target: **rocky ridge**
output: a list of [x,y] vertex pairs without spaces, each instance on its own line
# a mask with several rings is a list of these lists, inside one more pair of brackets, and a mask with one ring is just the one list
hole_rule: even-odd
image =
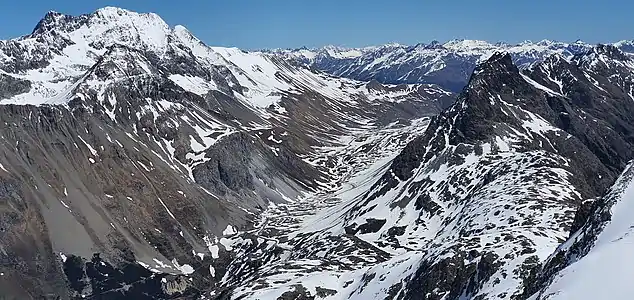
[[[628,78],[634,69],[630,58],[612,46],[598,46],[569,59],[556,55],[523,70],[514,65],[510,54],[497,53],[478,66],[455,104],[432,120],[423,134],[415,138],[392,160],[374,166],[372,176],[366,175],[350,181],[359,183],[337,195],[340,200],[331,203],[314,217],[305,219],[299,232],[287,238],[293,247],[282,247],[269,265],[259,266],[260,271],[281,264],[297,272],[298,279],[288,281],[278,267],[254,278],[254,284],[238,289],[244,299],[288,294],[307,298],[346,299],[525,299],[539,282],[537,273],[554,249],[594,215],[589,203],[605,193],[632,157],[632,99]],[[347,269],[331,259],[347,257],[338,251],[344,250],[358,258],[352,261],[355,268]],[[361,254],[353,252],[360,247],[365,250]]]
[[[3,123],[0,140],[0,289],[7,298],[194,299],[517,299],[550,297],[572,291],[567,270],[588,267],[574,262],[597,251],[602,232],[625,233],[627,209],[616,209],[625,203],[629,170],[613,185],[632,157],[633,63],[625,41],[616,45],[566,45],[566,51],[545,42],[536,45],[550,50],[540,53],[513,50],[511,46],[456,41],[445,44],[416,45],[408,53],[456,51],[466,53],[476,49],[472,68],[467,64],[458,79],[438,83],[390,84],[377,72],[359,81],[316,72],[279,53],[247,52],[232,48],[208,47],[181,26],[171,28],[155,14],[141,14],[110,7],[80,17],[49,12],[29,35],[0,43],[0,111]],[[329,49],[338,60],[356,59],[366,54]],[[400,53],[399,45],[389,45],[380,53]],[[465,85],[454,104],[454,94],[464,74]],[[534,54],[532,60],[517,59],[524,52]],[[609,218],[621,227],[611,230]],[[511,53],[495,52],[501,47]]]
[[[295,62],[309,66],[335,76],[360,80],[377,80],[383,83],[393,84],[408,83],[430,83],[437,84],[450,91],[459,92],[467,85],[470,75],[477,65],[487,59],[496,52],[509,52],[515,62],[521,69],[555,54],[568,58],[592,49],[593,45],[580,41],[568,43],[546,40],[536,42],[526,41],[519,44],[493,43],[476,40],[452,40],[444,43],[436,41],[411,45],[390,44],[360,48],[348,48],[332,46],[310,49],[306,48],[267,50]],[[623,40],[612,44],[628,55],[633,55],[632,41]]]
[[0,206],[3,215],[0,234],[0,267],[3,295],[12,298],[37,298],[41,297],[126,299],[198,298],[213,289],[234,254],[228,251],[223,236],[252,227],[261,211],[273,203],[285,203],[309,193],[336,185],[336,157],[319,155],[318,149],[340,145],[340,138],[394,124],[408,124],[415,117],[435,114],[452,102],[451,94],[434,85],[386,86],[332,78],[291,64],[269,55],[206,46],[181,26],[171,28],[155,14],[139,14],[110,6],[87,15],[70,16],[50,11],[29,35],[0,43],[0,68],[5,86],[0,103],[3,117],[1,169],[3,199]]

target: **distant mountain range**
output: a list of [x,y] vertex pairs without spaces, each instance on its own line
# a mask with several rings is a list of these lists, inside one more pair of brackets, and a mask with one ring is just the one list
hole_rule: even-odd
[[[476,40],[452,40],[445,43],[434,41],[427,44],[421,43],[412,46],[396,44],[389,44],[378,46],[358,48],[346,48],[334,46],[328,46],[321,48],[277,49],[264,51],[277,54],[285,58],[314,68],[332,75],[365,81],[374,79],[382,83],[394,84],[407,83],[433,83],[455,92],[459,92],[466,84],[471,73],[478,63],[482,62],[496,52],[504,51],[511,54],[514,63],[521,67],[526,67],[553,54],[558,54],[566,58],[592,50],[593,45],[578,41],[574,43],[567,43],[545,40],[536,43],[528,41],[515,45],[503,43],[492,43]],[[634,54],[634,41],[625,40],[612,44],[625,53]]]
[[143,14],[108,6],[80,17],[49,11],[30,34],[0,42],[0,299],[52,299],[371,300],[500,300],[631,299],[632,289],[634,234],[634,64],[631,41],[607,45],[568,44],[547,41],[512,45],[460,40],[411,46],[389,45],[357,49],[336,48],[254,51],[207,46],[182,26],[169,27],[157,14]]

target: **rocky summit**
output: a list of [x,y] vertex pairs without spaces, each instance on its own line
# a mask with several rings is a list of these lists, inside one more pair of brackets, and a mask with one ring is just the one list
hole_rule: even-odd
[[49,11],[28,35],[0,42],[0,299],[401,299],[406,300],[563,299],[629,299],[632,270],[630,243],[634,146],[634,55],[631,41],[602,45],[545,41],[515,45],[459,40],[407,46],[391,44],[377,47],[247,51],[206,45],[182,26],[169,27],[158,15],[108,7],[78,17]]

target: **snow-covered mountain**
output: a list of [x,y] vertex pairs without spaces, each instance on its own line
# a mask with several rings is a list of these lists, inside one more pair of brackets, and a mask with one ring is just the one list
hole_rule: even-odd
[[634,196],[634,187],[632,181],[634,177],[634,170],[630,164],[617,180],[611,189],[601,198],[594,205],[591,216],[582,228],[572,234],[568,241],[561,245],[549,259],[539,274],[538,279],[531,285],[532,291],[537,290],[530,299],[629,299],[634,291],[629,279],[633,276],[634,266],[631,258],[632,246],[632,238],[631,234],[633,226],[632,215]]
[[[360,80],[367,80],[374,79],[380,82],[392,84],[403,83],[433,83],[458,93],[467,83],[469,76],[479,62],[483,62],[495,52],[503,51],[511,54],[515,63],[519,66],[523,67],[542,60],[551,55],[556,54],[569,58],[576,54],[582,53],[591,49],[593,45],[578,41],[574,43],[567,43],[545,40],[538,42],[527,41],[515,45],[503,43],[492,44],[484,41],[472,40],[452,40],[445,43],[434,41],[428,44],[422,43],[412,46],[393,44],[361,48],[346,48],[331,46],[313,49],[302,48],[298,49],[279,49],[270,51],[290,60],[304,64],[336,76]],[[634,54],[633,42],[624,40],[613,44],[625,52]]]
[[0,112],[4,126],[1,132],[0,174],[2,191],[0,245],[0,290],[9,297],[26,298],[57,295],[64,299],[77,297],[138,298],[195,297],[214,290],[232,256],[223,245],[223,235],[251,227],[262,210],[275,203],[283,203],[337,186],[346,167],[330,149],[336,149],[358,135],[383,128],[407,128],[411,121],[436,114],[452,103],[453,94],[433,85],[386,85],[334,78],[292,65],[274,56],[228,48],[208,47],[181,26],[171,28],[156,14],[142,14],[110,7],[86,15],[72,16],[49,12],[29,35],[0,42]]
[[[510,45],[463,41],[414,46],[388,45],[369,48],[247,52],[239,49],[206,46],[182,26],[169,27],[159,16],[109,7],[79,17],[49,12],[30,34],[0,43],[0,298],[117,299],[525,299],[558,292],[563,296],[582,292],[572,271],[593,268],[592,257],[606,257],[616,252],[597,252],[614,236],[626,233],[627,193],[620,192],[629,184],[629,169],[614,183],[634,155],[634,62],[627,52],[629,42],[598,46],[545,42]],[[627,252],[627,240],[610,245]]]
[[[511,54],[496,53],[476,68],[455,104],[432,120],[423,134],[415,138],[393,159],[376,162],[366,173],[361,173],[335,194],[328,194],[325,200],[334,202],[289,232],[274,231],[276,243],[248,241],[241,235],[235,241],[244,257],[277,247],[275,251],[258,260],[259,268],[231,272],[238,278],[250,278],[250,285],[241,280],[237,293],[245,298],[266,299],[270,294],[337,299],[523,299],[536,281],[534,275],[556,247],[588,219],[587,204],[606,191],[633,155],[632,146],[634,99],[631,90],[634,61],[612,46],[597,46],[568,60],[556,54],[521,71],[513,63]],[[261,232],[267,232],[269,221],[265,221]],[[241,260],[238,266],[248,266],[250,261]]]

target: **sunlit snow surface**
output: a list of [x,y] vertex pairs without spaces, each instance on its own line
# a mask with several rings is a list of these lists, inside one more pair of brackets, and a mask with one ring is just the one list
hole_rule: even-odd
[[[513,55],[517,64],[523,66],[528,66],[551,55],[556,54],[569,58],[576,53],[589,49],[592,45],[581,42],[573,43],[567,43],[545,40],[537,42],[526,41],[518,44],[494,43],[477,40],[453,40],[443,43],[435,41],[428,44],[407,45],[391,44],[359,48],[347,48],[331,46],[320,48],[310,49],[304,48],[291,50],[287,49],[271,50],[287,58],[314,65],[333,75],[354,78],[383,78],[387,77],[389,81],[402,82],[425,82],[437,75],[444,79],[447,74],[453,74],[463,72],[471,73],[465,66],[485,61],[496,52],[501,51],[507,52]],[[614,44],[623,49],[627,48],[632,42],[623,41]]]
[[[99,10],[90,16],[87,23],[68,31],[58,31],[54,34],[43,33],[48,39],[59,40],[61,35],[73,43],[62,48],[60,53],[51,52],[52,57],[46,67],[8,75],[32,81],[32,87],[28,93],[17,95],[9,99],[0,100],[0,104],[65,104],[73,95],[73,90],[79,82],[83,80],[82,76],[107,52],[106,48],[111,45],[122,45],[152,53],[160,59],[171,59],[171,55],[188,55],[182,49],[190,51],[202,66],[226,66],[246,91],[233,94],[255,108],[266,108],[278,102],[281,92],[293,92],[294,86],[276,76],[281,72],[299,72],[310,80],[304,83],[312,87],[321,87],[324,93],[334,95],[337,91],[327,80],[306,70],[285,68],[283,63],[275,61],[272,57],[261,53],[248,53],[236,48],[208,47],[181,26],[170,28],[161,18],[154,14],[140,14],[117,8],[108,7]],[[185,74],[171,74],[170,79],[183,88],[202,96],[211,90],[218,90],[215,81]],[[11,40],[29,49],[46,49],[47,45],[29,36]],[[11,59],[2,53],[5,61]],[[177,54],[168,54],[169,50]]]
[[[261,139],[274,154],[279,155],[279,146],[287,132],[274,132],[274,127],[289,126],[289,113],[299,113],[284,106],[284,101],[314,101],[326,107],[328,122],[317,122],[309,106],[304,113],[311,130],[304,132],[323,146],[313,148],[302,159],[333,177],[319,181],[319,192],[298,198],[277,191],[286,203],[271,206],[264,214],[262,223],[258,230],[281,226],[286,230],[315,226],[304,219],[339,202],[332,197],[345,197],[354,187],[340,183],[364,185],[371,182],[408,141],[423,132],[428,120],[424,118],[385,125],[364,115],[363,108],[412,101],[426,103],[452,95],[437,86],[420,84],[371,89],[363,82],[333,77],[291,65],[270,54],[243,51],[235,48],[208,47],[181,26],[171,28],[155,14],[139,14],[116,8],[105,8],[86,16],[73,26],[56,31],[40,33],[45,43],[30,35],[11,41],[34,53],[62,40],[60,48],[46,53],[48,66],[22,70],[6,75],[31,81],[31,90],[0,101],[0,104],[57,105],[66,110],[70,100],[79,102],[90,113],[101,111],[106,124],[125,127],[125,132],[119,136],[106,135],[106,140],[114,147],[129,151],[144,152],[163,163],[188,182],[194,183],[193,169],[208,161],[206,151],[223,139],[237,132],[246,132]],[[225,251],[240,253],[249,241],[232,223],[214,233],[205,233],[199,242],[203,248],[182,255],[191,255],[192,260],[219,259]],[[311,275],[315,280],[311,290],[321,286],[320,280],[330,280],[328,286],[338,286],[346,283],[335,277],[344,273],[353,280],[368,267],[388,269],[393,262],[377,265],[388,257],[376,248],[378,255],[362,251],[343,258],[343,268]],[[216,107],[204,108],[184,99],[206,100],[210,93],[225,94],[231,103],[256,116],[256,120],[245,124],[219,116]],[[136,255],[138,263],[154,272],[189,275],[194,271],[193,263],[153,253]],[[79,136],[75,147],[83,149],[91,166],[100,164],[103,156],[103,146],[86,137]],[[158,85],[170,90],[176,99],[161,96],[130,99],[118,92],[126,88],[151,89]],[[138,121],[144,118],[179,133],[179,141],[161,134],[146,134]],[[156,197],[154,205],[172,222],[183,222],[172,200]],[[138,159],[131,161],[137,174],[150,174],[160,168],[150,160]],[[282,243],[274,243],[275,235],[263,233],[256,241],[268,247],[287,247]],[[293,260],[307,268],[319,267],[321,260],[308,257]],[[185,68],[167,69],[164,64],[187,59],[190,64]],[[74,209],[73,203],[65,199],[58,202],[66,210]],[[227,272],[222,282],[230,284],[232,275],[241,273]],[[347,288],[356,291],[362,284],[354,280]],[[217,277],[219,269],[206,265],[212,277]],[[220,197],[196,184],[199,189],[215,199]],[[123,201],[139,201],[136,197],[124,194]],[[157,235],[165,234],[165,228],[151,228]],[[354,256],[366,256],[365,262],[354,262]],[[118,230],[119,225],[109,221],[109,229]],[[191,238],[181,229],[180,238]],[[0,52],[0,64],[8,57]],[[1,164],[1,172],[12,172]],[[204,72],[188,72],[195,67]],[[346,243],[365,242],[348,239]],[[180,196],[187,197],[184,191],[179,191]],[[116,196],[105,194],[108,200]],[[305,285],[310,285],[311,280],[304,280]],[[249,293],[247,288],[239,293]]]
[[[396,178],[396,185],[384,191],[380,178],[390,175],[389,168],[396,151],[378,151],[371,162],[359,165],[346,160],[347,152],[363,157],[360,145],[392,140],[386,136],[390,128],[373,133],[382,140],[359,138],[349,140],[350,146],[333,153],[349,166],[359,166],[341,181],[343,185],[323,195],[310,195],[294,204],[270,206],[257,232],[260,238],[256,243],[242,237],[230,246],[236,251],[253,254],[253,246],[261,255],[254,259],[265,263],[262,269],[250,272],[244,263],[238,262],[223,280],[228,283],[242,282],[235,295],[264,299],[303,287],[313,295],[323,289],[339,292],[327,295],[325,299],[382,299],[390,295],[404,295],[406,287],[422,264],[437,264],[456,255],[455,248],[464,253],[488,253],[496,257],[501,266],[483,284],[476,296],[502,295],[504,300],[520,293],[525,274],[522,268],[530,261],[543,262],[568,235],[567,228],[572,222],[576,207],[570,204],[580,201],[580,194],[571,183],[571,174],[567,171],[568,161],[562,156],[542,150],[526,150],[522,148],[526,143],[549,144],[553,137],[568,137],[566,133],[519,105],[492,96],[490,100],[501,113],[514,116],[520,121],[516,127],[502,128],[495,138],[477,145],[449,145],[431,154],[431,160],[415,169],[412,177],[403,181]],[[437,129],[433,138],[447,141],[455,119],[449,119],[444,127]],[[347,231],[369,224],[370,220],[380,220],[382,224],[373,230],[351,234]],[[526,79],[529,85],[550,94],[556,93]],[[283,253],[272,257],[263,254],[277,248]],[[419,197],[427,197],[428,201],[423,208],[417,206]],[[480,258],[466,258],[464,264],[477,264]],[[245,277],[254,279],[249,285],[237,279]],[[459,113],[463,107],[459,104],[451,108]],[[387,144],[375,149],[394,149]],[[401,230],[401,234],[390,234],[394,228]],[[410,132],[422,132],[411,127]]]
[[[269,260],[265,251],[257,251],[265,269],[258,271],[258,280],[243,282],[232,297],[238,298],[244,296],[250,299],[275,299],[286,291],[293,291],[296,285],[304,286],[313,296],[323,289],[338,291],[325,299],[381,299],[386,296],[390,287],[415,271],[415,265],[420,261],[421,253],[409,252],[393,256],[365,241],[341,235],[341,222],[334,219],[341,215],[342,210],[380,177],[393,158],[406,143],[423,132],[428,123],[428,119],[420,119],[407,126],[393,124],[383,129],[364,131],[342,139],[341,146],[320,150],[321,155],[328,157],[339,157],[339,162],[331,171],[339,177],[333,180],[343,184],[326,187],[323,192],[308,195],[294,203],[273,205],[264,213],[259,226],[253,231],[259,233],[258,244],[253,244],[239,235],[233,239],[231,247],[240,254],[243,250],[253,254],[251,246],[262,247],[262,250],[283,249],[280,259]],[[228,283],[242,279],[244,275],[238,261],[222,280]],[[382,273],[382,280],[373,282],[369,287],[363,282],[366,274]],[[343,253],[334,249],[339,246],[346,247]],[[307,158],[312,161],[319,161],[319,157]],[[266,287],[256,287],[265,282]]]
[[[535,295],[531,299],[565,300],[572,299],[588,300],[593,299],[631,299],[634,292],[632,281],[634,274],[634,220],[634,169],[631,164],[616,182],[606,197],[615,203],[609,209],[611,218],[598,235],[587,255],[576,259],[566,268],[554,275],[553,280],[546,289]],[[563,249],[578,241],[579,234],[584,234],[581,230],[562,246]]]
[[[457,154],[457,146],[448,146],[433,154],[432,162],[415,169],[413,176],[380,193],[382,176],[390,176],[390,164],[406,144],[425,132],[429,120],[425,118],[385,126],[348,112],[360,103],[400,103],[419,93],[440,97],[451,94],[432,85],[382,86],[379,90],[357,81],[331,77],[293,66],[272,55],[233,48],[207,47],[181,26],[170,28],[154,14],[139,14],[107,7],[95,13],[91,26],[81,26],[63,34],[73,43],[53,55],[49,66],[9,75],[32,81],[30,92],[1,100],[0,104],[65,104],[73,98],[83,99],[91,91],[96,93],[96,102],[106,107],[105,116],[116,123],[120,100],[106,88],[113,84],[134,79],[161,79],[172,83],[180,92],[203,99],[212,91],[226,93],[262,120],[240,125],[230,124],[198,106],[187,106],[172,99],[142,99],[137,117],[147,116],[186,132],[184,160],[178,160],[175,142],[159,136],[141,140],[136,124],[124,137],[147,149],[184,178],[193,181],[193,168],[207,161],[205,151],[222,139],[239,131],[260,132],[275,155],[282,136],[272,133],[273,125],[286,125],[289,111],[283,105],[283,98],[304,93],[320,96],[331,109],[329,117],[334,125],[320,124],[324,132],[336,125],[346,132],[320,136],[309,131],[323,146],[313,148],[303,159],[309,164],[323,168],[333,178],[319,182],[319,191],[294,198],[283,195],[284,203],[270,203],[253,230],[242,231],[230,224],[218,230],[221,234],[203,236],[204,253],[193,251],[192,259],[219,259],[223,250],[236,254],[223,278],[218,278],[220,286],[237,287],[234,296],[249,299],[277,299],[282,293],[303,287],[313,296],[324,292],[327,299],[379,299],[404,293],[405,285],[423,262],[433,262],[453,256],[453,246],[465,251],[487,252],[499,256],[504,264],[480,290],[481,295],[512,295],[521,283],[518,268],[532,255],[543,261],[567,234],[563,225],[569,225],[574,208],[563,204],[579,198],[564,167],[569,163],[560,156],[540,150],[518,151],[521,143],[549,143],[551,135],[566,135],[539,116],[494,96],[488,100],[507,115],[518,116],[518,128],[500,128],[501,134],[479,145],[468,145],[468,151]],[[607,257],[626,254],[611,246],[631,242],[628,234],[618,234],[630,225],[622,215],[614,215],[614,232],[608,227],[596,249],[606,249],[583,259],[572,269],[600,263],[607,268],[617,266]],[[449,49],[484,59],[495,50],[491,45],[475,41],[452,41],[444,45],[445,50],[413,48],[411,52],[430,56],[429,74],[447,67],[434,53]],[[192,55],[202,69],[227,71],[221,80],[184,72],[167,74],[149,61],[146,51],[160,60]],[[191,275],[193,268],[172,258],[144,257],[138,259],[148,270]],[[362,59],[365,53],[376,49],[341,49],[330,47],[329,55],[343,59]],[[560,88],[548,88],[524,76],[528,84],[550,95],[562,96],[561,82],[552,73],[552,79]],[[101,57],[116,65],[102,78],[89,70]],[[86,148],[91,163],[99,162],[99,148],[80,137],[79,147]],[[348,228],[357,229],[371,220],[384,221],[375,231],[348,233]],[[550,46],[546,43],[518,45],[518,51],[542,51]],[[116,48],[106,55],[106,47],[114,42],[146,52],[127,51]],[[32,50],[40,42],[25,36],[15,41]],[[554,283],[553,288],[568,283],[567,278],[582,275],[564,270],[561,280]],[[159,207],[172,219],[177,219],[168,203],[158,198]],[[394,57],[382,56],[367,64],[368,68],[380,66]],[[136,160],[138,172],[152,172],[154,165]],[[428,208],[422,209],[415,204],[421,195],[429,196]],[[447,132],[438,129],[437,139],[450,140]],[[118,139],[107,137],[110,143],[124,147]],[[401,57],[390,62],[397,64],[413,58]],[[217,277],[217,270],[209,265],[210,276]],[[392,228],[402,229],[402,234],[389,234]],[[386,45],[399,54],[400,45]],[[500,242],[507,237],[515,239],[513,244]],[[259,269],[249,269],[252,262],[257,262]],[[306,49],[300,55],[315,56]],[[66,210],[73,207],[61,201]],[[632,275],[623,271],[622,279]],[[539,204],[540,210],[529,208]]]

